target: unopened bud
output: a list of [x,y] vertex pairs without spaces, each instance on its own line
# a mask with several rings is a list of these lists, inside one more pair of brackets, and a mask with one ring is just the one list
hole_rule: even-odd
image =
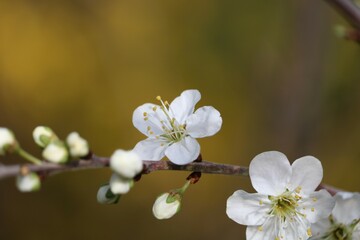
[[131,179],[123,178],[123,177],[116,174],[113,174],[109,181],[111,192],[115,194],[124,194],[128,193],[133,185],[134,181]]
[[97,201],[101,204],[115,204],[119,201],[120,197],[120,195],[116,194],[113,193],[110,188],[110,185],[107,184],[100,187],[97,193]]
[[66,147],[64,143],[58,140],[59,141],[53,141],[49,144],[47,145],[42,154],[44,158],[50,162],[57,163],[63,163],[67,162],[69,155]]
[[88,142],[84,139],[76,132],[71,132],[67,137],[66,141],[69,147],[70,153],[71,156],[76,158],[81,157],[88,155],[89,151],[89,149]]
[[114,172],[115,172],[123,177],[128,178],[132,178],[134,177],[141,172],[143,168],[143,164],[142,161],[137,153],[133,151],[127,151],[119,149],[114,152],[110,159],[110,166]]
[[30,192],[34,191],[39,190],[41,185],[39,176],[35,173],[31,172],[25,175],[18,175],[16,179],[16,185],[20,192]]
[[178,195],[171,195],[168,193],[164,193],[158,197],[155,202],[152,210],[155,217],[160,220],[164,219],[168,219],[175,215],[180,209],[181,205],[181,195],[177,194]]
[[17,142],[14,135],[11,130],[10,130],[6,128],[0,127],[0,155],[5,155],[6,152],[9,151],[17,145]]
[[39,126],[35,128],[33,132],[33,138],[36,144],[43,148],[44,148],[51,142],[58,139],[56,135],[52,130],[51,128],[44,126]]

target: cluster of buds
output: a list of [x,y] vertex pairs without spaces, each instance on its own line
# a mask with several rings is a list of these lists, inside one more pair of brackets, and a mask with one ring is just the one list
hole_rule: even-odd
[[113,173],[110,179],[109,183],[105,184],[99,188],[97,195],[97,199],[99,203],[104,204],[112,204],[117,203],[121,195],[128,193],[134,184],[134,178],[141,173],[143,169],[143,165],[142,161],[137,153],[133,151],[127,151],[119,149],[114,152],[110,159],[110,168],[112,169]]
[[35,143],[43,149],[42,155],[44,159],[50,162],[55,163],[66,163],[69,159],[69,155],[74,158],[79,158],[87,156],[89,153],[89,146],[87,141],[80,136],[77,132],[73,132],[68,135],[65,142],[59,139],[55,133],[49,127],[41,126],[37,126],[33,132],[33,136]]
[[[42,156],[45,160],[52,163],[61,164],[67,163],[71,156],[73,158],[82,158],[87,156],[90,152],[88,142],[75,132],[69,134],[65,141],[60,140],[51,128],[44,126],[37,126],[33,132],[33,138],[36,144],[43,149]],[[15,153],[27,160],[37,165],[43,164],[43,161],[33,156],[21,148],[12,131],[6,128],[0,127],[0,155],[4,155],[8,153]],[[36,173],[32,172],[25,166],[21,168],[21,169],[16,179],[16,185],[19,190],[23,192],[29,192],[39,190],[41,185],[40,176]]]

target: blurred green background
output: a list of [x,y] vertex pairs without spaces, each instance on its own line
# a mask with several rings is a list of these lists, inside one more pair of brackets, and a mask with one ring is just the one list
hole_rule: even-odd
[[[133,127],[131,120],[133,109],[146,102],[155,102],[157,94],[170,101],[186,89],[197,88],[203,95],[198,107],[211,104],[221,112],[223,119],[223,130],[213,137],[200,140],[204,160],[247,166],[254,156],[264,151],[277,150],[285,153],[291,161],[305,155],[314,155],[322,161],[325,175],[324,182],[351,191],[359,191],[360,144],[360,70],[359,65],[360,49],[358,45],[335,37],[332,30],[336,23],[347,25],[324,1],[301,0],[243,1],[216,0],[198,1],[139,0],[129,1],[94,0],[26,1],[0,0],[0,124],[13,130],[24,148],[39,156],[41,152],[32,141],[31,132],[38,125],[49,125],[62,137],[75,130],[88,140],[96,155],[109,156],[117,148],[130,149],[144,136]],[[157,194],[182,186],[188,173],[180,172],[158,172],[145,176],[117,205],[103,206],[96,202],[97,188],[109,179],[111,172],[107,169],[64,173],[45,180],[40,192],[25,194],[17,192],[13,179],[0,180],[0,239],[54,239],[245,239],[245,228],[228,219],[225,213],[226,199],[237,189],[253,190],[248,178],[227,176],[203,175],[201,181],[186,192],[181,212],[169,221],[158,221],[152,215],[151,208]],[[22,159],[12,156],[0,157],[2,164],[20,163]]]

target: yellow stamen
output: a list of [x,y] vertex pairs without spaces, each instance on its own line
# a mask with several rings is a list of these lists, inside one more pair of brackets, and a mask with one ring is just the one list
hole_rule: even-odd
[[307,230],[307,234],[310,238],[312,235],[312,233],[310,228],[308,228]]

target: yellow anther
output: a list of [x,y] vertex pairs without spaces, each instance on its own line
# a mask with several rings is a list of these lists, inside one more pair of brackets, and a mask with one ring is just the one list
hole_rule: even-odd
[[164,146],[163,142],[162,144],[161,142],[160,146]]
[[157,96],[156,99],[156,100],[161,101],[161,96]]
[[301,189],[302,191],[302,186],[301,188],[300,186],[296,188],[295,191],[296,193],[300,193]]
[[155,133],[152,131],[149,132],[150,136],[151,135]]
[[144,117],[144,121],[147,121],[148,119],[148,117]]
[[147,112],[143,112],[143,116],[146,117],[148,115]]
[[147,126],[147,131],[150,131],[151,129],[151,127],[149,126]]
[[312,235],[312,233],[310,228],[308,228],[307,230],[307,234],[310,238]]
[[261,199],[259,202],[260,205],[263,205],[263,201]]
[[151,109],[155,112],[157,110],[157,106],[155,106]]
[[312,198],[313,203],[314,202],[317,202],[317,198],[313,197],[315,198]]
[[315,210],[314,206],[313,208],[312,206],[311,211],[314,212]]
[[263,231],[263,227],[261,226],[260,225],[257,229],[259,230],[257,231]]
[[165,101],[164,103],[167,107],[169,105],[168,101]]

